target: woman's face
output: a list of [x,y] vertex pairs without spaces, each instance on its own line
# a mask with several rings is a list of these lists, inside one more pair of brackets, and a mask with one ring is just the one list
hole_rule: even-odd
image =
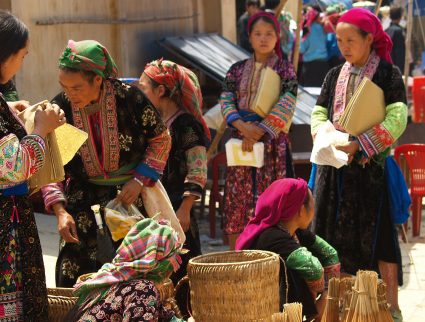
[[145,73],[143,73],[139,80],[138,88],[139,86],[139,88],[156,108],[158,108],[160,103],[160,98],[161,96],[159,92],[160,92],[160,86],[154,88],[150,79]]
[[277,41],[278,40],[276,32],[273,25],[260,19],[254,25],[249,35],[249,39],[252,47],[257,55],[265,55],[269,54],[273,51]]
[[21,49],[17,52],[8,57],[0,66],[0,84],[4,84],[11,80],[21,67],[24,59],[25,57],[28,53],[29,44],[29,40],[28,40],[25,47]]
[[314,217],[314,208],[315,204],[314,203],[314,199],[312,195],[312,192],[308,188],[308,192],[309,198],[308,207],[307,207],[303,205],[302,209],[301,210],[301,219],[300,228],[303,229],[307,229],[312,221]]
[[70,72],[65,70],[59,69],[59,82],[63,90],[71,102],[73,104],[79,108],[83,108],[88,105],[93,101],[97,101],[100,95],[100,90],[102,82],[102,77],[98,75],[95,76],[92,83],[89,81],[86,76],[79,72]]
[[346,61],[356,66],[361,67],[366,63],[371,51],[371,47],[373,42],[373,36],[370,34],[364,37],[360,32],[358,28],[350,24],[346,23],[338,23],[336,30],[336,34],[338,46],[340,50]]

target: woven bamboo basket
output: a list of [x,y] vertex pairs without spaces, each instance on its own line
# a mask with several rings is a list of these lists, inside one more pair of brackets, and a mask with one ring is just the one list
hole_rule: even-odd
[[[49,322],[62,322],[68,313],[75,304],[78,298],[73,296],[73,288],[48,288],[49,317]],[[178,318],[182,317],[181,313],[175,301],[174,296],[174,287],[172,282],[169,278],[161,284],[155,284],[160,294],[160,298],[165,306],[173,310]],[[79,277],[77,281],[84,281],[88,279],[92,274],[92,273],[88,274],[85,274]]]
[[233,251],[214,253],[199,256],[190,260],[187,269],[189,278],[192,313],[195,321],[210,322],[224,321],[228,322],[270,321],[273,313],[279,312],[279,277],[280,261],[278,255],[271,252],[255,250],[248,250],[244,251]]

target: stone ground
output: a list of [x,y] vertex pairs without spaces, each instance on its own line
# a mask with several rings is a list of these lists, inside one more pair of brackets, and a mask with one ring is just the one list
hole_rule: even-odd
[[[422,219],[421,237],[411,238],[408,243],[401,242],[401,247],[403,259],[404,284],[399,290],[399,300],[405,321],[412,322],[421,322],[425,321],[425,218]],[[55,266],[58,250],[58,235],[56,227],[56,217],[43,214],[36,213],[36,218],[41,240],[46,271],[47,287],[55,287]],[[221,237],[220,220],[217,216],[217,238],[212,240],[209,236],[208,208],[206,208],[203,216],[198,215],[201,236],[202,248],[204,253],[228,250],[228,246],[224,245]],[[411,231],[407,232],[411,237]]]

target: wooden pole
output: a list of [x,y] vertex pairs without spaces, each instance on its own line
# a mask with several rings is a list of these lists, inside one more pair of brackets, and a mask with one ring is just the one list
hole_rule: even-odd
[[275,11],[275,15],[277,19],[278,19],[281,14],[282,11],[286,4],[288,0],[281,0],[279,5],[276,7]]
[[298,66],[300,51],[300,43],[302,24],[302,11],[303,7],[302,0],[298,1],[297,22],[297,28],[295,38],[295,45],[293,57],[293,66],[296,73],[298,70]]
[[375,15],[378,16],[379,12],[380,9],[382,4],[382,0],[378,0],[376,3],[375,11]]
[[408,80],[410,65],[409,67],[410,63],[411,41],[412,32],[413,16],[413,0],[407,0],[408,4],[407,26],[406,39],[406,53],[405,57],[404,76],[404,81],[406,90],[407,92],[408,86]]

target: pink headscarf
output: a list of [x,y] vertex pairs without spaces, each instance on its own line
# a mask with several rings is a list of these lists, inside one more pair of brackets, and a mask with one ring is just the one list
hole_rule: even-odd
[[374,40],[373,41],[374,49],[377,55],[381,58],[392,64],[393,63],[390,55],[393,45],[392,41],[389,35],[383,30],[382,25],[379,19],[373,13],[368,10],[361,8],[353,8],[348,11],[342,15],[338,22],[339,23],[343,22],[351,24],[368,33],[372,34]]
[[274,24],[274,28],[277,35],[277,41],[275,46],[274,49],[279,58],[282,58],[282,54],[280,42],[280,25],[274,14],[269,13],[261,11],[260,11],[249,18],[247,26],[249,32],[251,30],[251,26],[255,20],[256,22],[259,17],[266,17],[272,20]]
[[235,249],[240,250],[249,248],[262,231],[268,228],[276,225],[283,220],[288,220],[295,216],[302,206],[308,194],[308,187],[306,181],[302,179],[285,178],[275,181],[262,193],[257,202],[254,216],[249,222],[242,233],[237,240]]

